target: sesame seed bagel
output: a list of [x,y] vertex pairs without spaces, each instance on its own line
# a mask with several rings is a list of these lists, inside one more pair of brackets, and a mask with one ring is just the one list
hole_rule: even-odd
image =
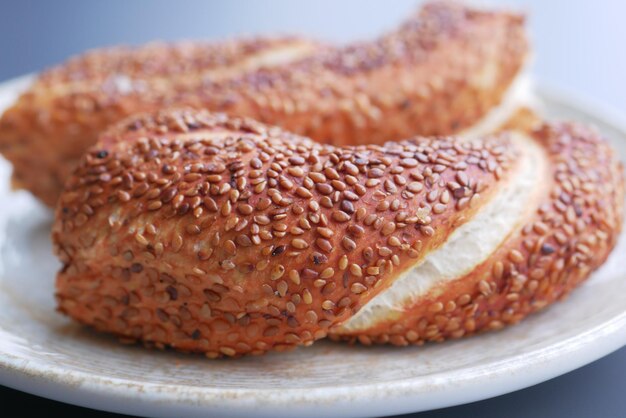
[[64,265],[57,278],[58,309],[81,322],[128,339],[189,352],[203,352],[210,357],[255,354],[309,344],[326,336],[360,342],[406,344],[460,337],[514,323],[568,293],[606,259],[620,232],[624,191],[621,167],[609,145],[592,131],[574,124],[544,124],[529,132],[503,133],[474,141],[455,137],[419,138],[379,145],[337,147],[323,144],[254,121],[194,110],[169,110],[131,118],[110,129],[81,160],[59,200],[53,231],[54,249]]
[[415,135],[452,134],[472,127],[500,103],[525,62],[528,51],[523,18],[515,14],[474,9],[455,3],[437,1],[426,5],[414,16],[396,30],[376,40],[333,48],[294,38],[209,44],[155,45],[132,49],[118,49],[92,52],[44,73],[0,120],[0,150],[14,165],[14,186],[29,189],[50,207],[55,203],[63,184],[84,151],[96,142],[97,135],[108,126],[133,113],[161,109],[171,105],[202,108],[256,119],[326,143],[345,144],[381,143]]

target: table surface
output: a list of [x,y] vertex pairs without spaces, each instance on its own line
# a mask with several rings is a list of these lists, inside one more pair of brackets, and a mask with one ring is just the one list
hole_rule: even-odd
[[[626,416],[626,398],[623,390],[626,380],[623,371],[626,364],[626,347],[606,357],[577,370],[535,386],[487,400],[460,406],[415,414],[403,415],[404,418],[444,418],[467,417],[498,418],[505,416],[509,418],[520,418],[587,417],[620,418]],[[123,415],[105,413],[52,401],[6,388],[0,387],[0,403],[5,410],[20,410],[23,416],[33,416],[43,410],[50,416],[65,416],[122,417]]]
[[[183,3],[153,0],[148,8],[142,1],[114,0],[104,2],[25,0],[5,4],[0,15],[0,80],[39,70],[86,49],[104,45],[138,43],[156,39],[210,38],[259,33],[300,33],[328,39],[343,40],[368,37],[390,27],[414,8],[416,0],[397,0],[393,2],[381,2],[377,0],[320,0],[313,2],[235,0],[227,2],[187,0]],[[626,2],[599,0],[593,2],[562,0],[508,0],[497,2],[520,7],[530,13],[529,25],[535,45],[534,74],[548,84],[574,91],[621,109],[626,109],[626,83],[622,81],[626,70],[626,56],[623,52],[623,41],[626,37],[626,27],[623,23]],[[615,353],[576,371],[524,390],[477,403],[409,416],[416,417],[450,417],[465,416],[498,417],[626,417],[626,399],[623,389],[626,384],[626,347]],[[26,414],[46,410],[52,415],[88,411],[0,387],[0,400],[4,408],[14,406]],[[112,416],[116,415],[92,411],[91,416]]]

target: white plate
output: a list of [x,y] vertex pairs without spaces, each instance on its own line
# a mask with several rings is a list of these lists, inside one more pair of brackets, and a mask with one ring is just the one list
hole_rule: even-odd
[[[626,240],[622,239],[607,263],[567,300],[506,330],[459,341],[408,348],[349,346],[325,342],[291,352],[239,359],[209,360],[204,357],[146,350],[140,347],[119,345],[115,339],[82,328],[56,312],[53,291],[54,275],[59,265],[52,255],[48,237],[52,215],[25,192],[10,192],[8,185],[9,165],[0,159],[0,384],[63,401],[93,408],[138,415],[163,416],[296,416],[301,417],[330,415],[347,417],[398,414],[454,405],[491,397],[532,385],[572,370],[599,358],[626,344],[626,273],[620,264],[626,255]],[[539,92],[549,115],[593,122],[611,139],[626,162],[626,130],[589,110],[585,110],[574,101],[543,89]],[[0,86],[0,110],[9,103],[28,80],[20,79]]]

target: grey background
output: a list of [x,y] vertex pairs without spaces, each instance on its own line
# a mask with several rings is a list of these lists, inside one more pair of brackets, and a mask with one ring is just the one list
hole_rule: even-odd
[[[126,0],[92,1],[78,0],[36,1],[0,0],[0,81],[42,69],[88,48],[118,44],[135,44],[157,39],[212,39],[238,35],[262,33],[296,33],[337,41],[365,38],[391,27],[416,6],[417,0],[376,1],[372,0],[324,0],[310,1],[268,0],[204,1]],[[608,104],[620,111],[626,109],[626,55],[623,50],[626,39],[626,2],[618,0],[508,0],[488,2],[512,6],[530,13],[529,23],[535,46],[534,75],[545,84],[577,93],[594,101]],[[415,415],[421,417],[592,417],[626,417],[626,398],[624,394],[626,366],[626,348],[616,353],[574,372],[522,391],[469,405]]]

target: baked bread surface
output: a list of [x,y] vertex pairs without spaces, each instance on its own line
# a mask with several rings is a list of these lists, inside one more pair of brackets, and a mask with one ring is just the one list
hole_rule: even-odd
[[158,110],[170,106],[187,106],[225,112],[232,116],[247,116],[323,142],[337,145],[378,144],[415,135],[444,135],[462,131],[475,124],[500,102],[526,60],[528,49],[523,17],[515,14],[474,9],[457,3],[437,1],[429,3],[397,29],[373,41],[332,48],[303,39],[285,38],[230,41],[215,44],[189,43],[174,45],[154,44],[138,48],[117,48],[87,53],[43,74],[0,119],[0,151],[14,166],[13,180],[16,187],[28,189],[49,206],[54,205],[64,183],[85,150],[95,143],[98,135],[108,126],[133,113]]
[[[474,141],[455,137],[417,138],[380,145],[338,147],[319,143],[251,120],[186,109],[151,113],[126,120],[107,132],[81,160],[60,199],[53,229],[54,249],[64,265],[57,278],[58,309],[81,322],[122,337],[180,350],[205,353],[210,357],[255,354],[310,344],[326,336],[365,343],[417,344],[466,336],[512,324],[568,294],[607,258],[621,230],[624,197],[622,169],[609,145],[592,130],[573,123],[541,124],[523,132],[503,133]],[[453,243],[472,254],[464,271],[432,274],[426,281],[419,276]],[[511,200],[506,212],[497,209]],[[476,247],[491,241],[491,247]],[[461,258],[461,252],[446,255]]]

